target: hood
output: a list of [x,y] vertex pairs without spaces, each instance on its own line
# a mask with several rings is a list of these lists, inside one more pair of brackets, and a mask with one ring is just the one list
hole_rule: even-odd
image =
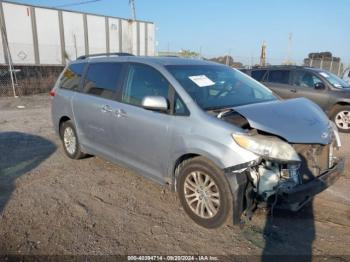
[[307,143],[328,144],[332,138],[332,133],[329,120],[323,111],[315,104],[309,100],[304,98],[296,98],[298,99],[280,100],[269,102],[253,104],[242,106],[232,108],[246,118],[251,127],[265,132],[279,136],[291,143]]

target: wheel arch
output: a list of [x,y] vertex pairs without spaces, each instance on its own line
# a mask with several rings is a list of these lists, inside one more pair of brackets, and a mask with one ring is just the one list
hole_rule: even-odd
[[72,119],[67,116],[62,116],[59,120],[58,128],[58,132],[60,136],[62,136],[61,132],[61,128],[63,124],[64,123],[71,120]]
[[176,192],[176,182],[178,174],[178,172],[182,164],[186,162],[188,160],[197,157],[203,157],[205,158],[216,165],[220,168],[222,168],[222,164],[220,163],[213,157],[208,153],[206,152],[200,152],[194,151],[190,153],[184,153],[177,157],[171,169],[171,190]]
[[350,101],[337,101],[333,106],[333,108],[337,106],[346,106],[350,105]]
[[331,106],[328,114],[329,118],[331,118],[336,110],[343,106],[350,106],[350,99],[349,101],[339,100],[341,101],[337,101]]
[[184,162],[195,157],[197,157],[201,156],[200,154],[196,153],[185,153],[178,157],[171,168],[171,190],[175,192],[176,192],[176,180],[178,175],[179,169]]

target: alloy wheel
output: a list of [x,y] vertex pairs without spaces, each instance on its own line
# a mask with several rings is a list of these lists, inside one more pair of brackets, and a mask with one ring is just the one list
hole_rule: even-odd
[[335,122],[338,128],[348,130],[350,129],[350,112],[348,111],[340,111],[340,112],[336,114],[335,118]]
[[202,172],[196,171],[192,172],[186,177],[184,185],[184,192],[186,201],[188,205],[194,213],[198,216],[202,218],[207,219],[214,217],[218,213],[220,206],[220,195],[217,184],[215,182],[210,176]]
[[69,154],[73,155],[75,153],[77,144],[76,137],[74,132],[72,128],[70,127],[66,127],[64,131],[64,133],[63,138],[65,147]]

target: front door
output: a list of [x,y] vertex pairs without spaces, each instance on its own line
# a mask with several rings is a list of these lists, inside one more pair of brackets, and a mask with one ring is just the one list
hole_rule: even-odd
[[[305,97],[309,99],[320,106],[321,108],[326,109],[328,105],[329,101],[329,95],[327,87],[327,84],[322,81],[318,76],[311,72],[303,70],[297,70],[293,72],[292,80],[292,84],[296,91],[296,95],[299,97]],[[323,83],[325,89],[315,89],[316,83]]]
[[161,73],[152,67],[142,64],[130,63],[128,73],[120,97],[120,102],[113,110],[117,116],[112,123],[113,127],[113,135],[119,137],[115,150],[119,152],[120,160],[159,181],[164,183],[164,176],[166,175],[167,165],[171,143],[169,126],[172,120],[173,116],[167,112],[157,112],[144,109],[141,105],[143,98],[147,96],[162,96],[168,99],[169,95],[170,84]]

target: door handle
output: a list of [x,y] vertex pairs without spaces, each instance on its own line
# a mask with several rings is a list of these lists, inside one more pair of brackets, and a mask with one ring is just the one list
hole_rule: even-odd
[[127,117],[127,113],[122,109],[117,109],[115,112],[116,117],[120,118],[123,117]]
[[294,89],[289,90],[294,93],[297,93],[297,91],[298,90]]
[[108,105],[104,105],[101,109],[102,112],[107,113],[108,112],[112,112],[112,110],[111,106]]

